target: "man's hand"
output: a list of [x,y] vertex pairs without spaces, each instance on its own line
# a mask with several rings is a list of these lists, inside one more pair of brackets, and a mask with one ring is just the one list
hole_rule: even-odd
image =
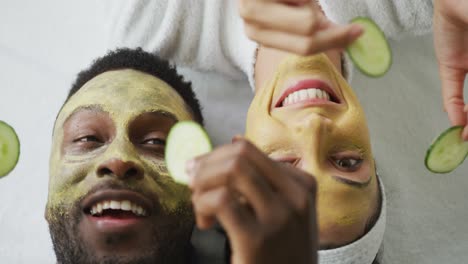
[[317,263],[317,231],[315,209],[315,181],[312,176],[296,168],[273,161],[246,140],[240,139],[232,144],[223,146],[206,155],[198,158],[191,164],[187,165],[187,170],[192,177],[191,187],[193,191],[192,199],[195,211],[197,225],[201,228],[207,228],[211,226],[218,220],[224,228],[230,240],[232,253],[231,259],[234,264],[288,263],[303,264]]
[[362,34],[363,30],[359,25],[355,25],[339,26],[334,24],[326,18],[316,0],[239,0],[239,11],[245,23],[245,30],[248,37],[253,40],[267,47],[274,48],[302,55],[310,55],[326,51],[332,49],[344,49]]
[[447,112],[452,125],[464,125],[465,127],[462,136],[465,141],[468,141],[468,106],[464,103],[463,93],[465,76],[468,72],[468,1],[460,0],[436,0],[434,14],[434,37],[435,49],[439,65],[440,76],[442,83],[442,91],[444,108]]

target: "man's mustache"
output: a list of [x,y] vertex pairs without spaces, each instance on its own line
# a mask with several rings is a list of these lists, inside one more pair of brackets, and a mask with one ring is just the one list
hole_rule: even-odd
[[83,210],[82,206],[83,200],[97,192],[104,190],[109,190],[120,191],[118,190],[127,191],[131,191],[139,194],[151,200],[154,206],[159,205],[158,200],[154,198],[154,194],[152,194],[147,190],[142,189],[140,186],[136,186],[128,184],[113,180],[110,180],[100,183],[93,187],[89,190],[85,194],[75,201],[73,203],[73,208],[78,208],[79,210]]

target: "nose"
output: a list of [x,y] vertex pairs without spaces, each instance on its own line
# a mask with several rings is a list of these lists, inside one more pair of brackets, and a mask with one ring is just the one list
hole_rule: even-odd
[[323,151],[327,140],[332,128],[330,119],[317,114],[310,114],[291,127],[292,128],[291,132],[296,138],[301,140],[300,151],[302,157],[301,161],[297,166],[317,177],[322,174],[320,168],[324,168],[324,164],[326,161],[326,155]]
[[98,167],[97,172],[98,177],[111,176],[117,177],[117,178],[126,180],[131,179],[139,179],[143,178],[143,169],[138,165],[134,162],[130,161],[123,161],[120,159],[114,158],[108,160],[104,162]]

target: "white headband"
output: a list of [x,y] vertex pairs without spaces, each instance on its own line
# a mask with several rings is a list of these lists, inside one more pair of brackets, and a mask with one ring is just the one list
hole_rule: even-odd
[[371,264],[375,259],[381,247],[386,224],[386,200],[384,188],[380,179],[379,183],[381,195],[381,209],[379,217],[377,221],[370,231],[357,241],[342,247],[328,250],[319,250],[319,264]]

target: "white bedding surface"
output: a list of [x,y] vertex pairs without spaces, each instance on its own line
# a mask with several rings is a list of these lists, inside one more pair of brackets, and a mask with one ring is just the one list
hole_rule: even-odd
[[[89,64],[92,58],[103,53],[105,49],[103,35],[99,26],[100,18],[91,0],[75,2],[53,0],[31,1],[8,1],[0,9],[0,120],[5,120],[17,130],[21,141],[21,155],[19,164],[12,174],[0,180],[0,258],[2,263],[54,263],[54,257],[46,223],[42,218],[47,194],[48,160],[53,122],[76,73]],[[392,43],[395,55],[393,68],[384,78],[373,80],[354,73],[353,85],[367,112],[377,164],[386,187],[388,199],[388,220],[384,251],[384,263],[420,264],[433,263],[464,263],[468,253],[468,204],[464,199],[468,182],[468,162],[449,175],[435,175],[428,172],[423,165],[424,153],[434,137],[450,125],[443,111],[431,37],[427,36]],[[246,81],[230,81],[218,76],[182,70],[192,82],[203,104],[208,129],[217,143],[229,142],[232,135],[243,132],[245,114],[251,94]]]

